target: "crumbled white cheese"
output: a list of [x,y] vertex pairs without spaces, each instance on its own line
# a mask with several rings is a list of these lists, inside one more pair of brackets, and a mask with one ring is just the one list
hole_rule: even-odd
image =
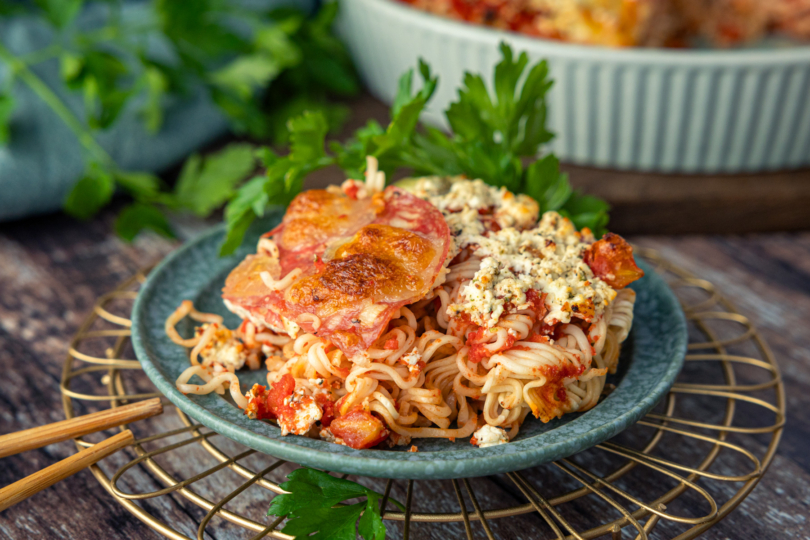
[[451,237],[453,242],[448,252],[448,257],[450,261],[465,247],[475,242],[476,238],[484,234],[486,228],[480,218],[480,214],[474,208],[466,208],[460,211],[452,213],[445,213],[444,217],[450,231]]
[[493,327],[509,305],[518,310],[529,308],[526,294],[531,288],[546,296],[545,305],[548,310],[544,320],[548,325],[558,322],[569,323],[574,315],[587,320],[600,315],[616,296],[616,291],[597,277],[583,259],[583,255],[589,244],[584,242],[581,234],[577,233],[572,223],[555,212],[546,212],[537,227],[522,231],[510,227],[471,239],[475,255],[481,259],[481,266],[471,281],[461,289],[461,302],[448,306],[448,314],[455,317],[465,312],[475,324]]
[[[239,369],[245,364],[248,354],[243,344],[234,336],[232,331],[220,325],[215,331],[209,343],[200,351],[200,355],[205,364],[211,364],[212,371],[216,374],[226,371],[234,371]],[[209,327],[208,323],[201,326],[199,331],[203,331]]]
[[284,436],[290,433],[297,435],[306,435],[315,422],[321,419],[322,415],[322,410],[311,396],[306,395],[302,389],[299,389],[291,396],[284,398],[284,404],[292,407],[295,412],[291,421],[284,415],[279,418],[279,426]]
[[317,378],[315,379],[308,379],[309,383],[316,387],[313,391],[313,395],[318,394],[328,394],[329,392],[328,388],[324,386],[326,382],[324,378]]
[[477,430],[473,435],[479,448],[485,448],[502,444],[508,443],[509,439],[506,433],[503,429],[486,424]]
[[401,361],[409,366],[415,366],[423,357],[415,347],[414,349],[400,358]]
[[515,195],[504,187],[498,188],[487,184],[480,180],[467,180],[460,177],[445,178],[441,177],[425,177],[417,179],[411,189],[415,195],[430,202],[446,215],[466,209],[492,211],[494,218],[502,228],[508,227],[525,228],[534,224],[538,217],[539,207],[536,201],[525,195]]
[[422,355],[415,347],[412,350],[399,358],[398,361],[406,366],[411,376],[418,376],[421,372],[425,364],[420,365],[419,363],[422,359]]
[[431,198],[431,202],[435,201],[436,206],[442,211],[447,210],[459,210],[465,207],[480,209],[494,206],[498,203],[499,197],[499,193],[497,189],[492,187],[480,180],[464,181],[451,183],[449,191],[443,194],[434,194]]
[[247,356],[244,353],[244,348],[239,346],[235,341],[229,341],[219,347],[217,351],[213,353],[215,356],[216,361],[220,363],[227,368],[232,368],[236,370],[240,369],[244,364]]
[[519,310],[529,308],[526,294],[531,288],[546,296],[546,324],[569,323],[574,315],[587,320],[602,313],[617,293],[594,275],[582,258],[584,251],[593,240],[589,233],[578,233],[571,222],[554,212],[547,212],[537,225],[538,204],[526,195],[515,195],[504,188],[490,186],[479,180],[466,180],[461,178],[425,177],[413,180],[410,189],[416,195],[428,201],[442,211],[451,233],[453,244],[448,253],[447,265],[463,249],[469,247],[482,262],[473,280],[462,289],[460,302],[449,306],[448,315],[452,317],[466,313],[477,325],[493,327],[509,307]]

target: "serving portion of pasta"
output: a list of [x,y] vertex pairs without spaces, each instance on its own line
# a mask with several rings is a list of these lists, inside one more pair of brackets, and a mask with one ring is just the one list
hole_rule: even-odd
[[[371,158],[365,183],[348,179],[342,186],[302,193],[290,206],[281,225],[261,238],[256,254],[248,256],[230,275],[222,294],[227,307],[244,320],[236,329],[227,329],[218,315],[200,313],[186,300],[166,321],[166,332],[175,343],[190,348],[190,366],[177,378],[177,387],[186,394],[228,393],[250,418],[276,420],[283,434],[310,436],[359,449],[380,445],[409,445],[414,438],[468,438],[481,448],[509,442],[530,413],[544,423],[570,412],[582,412],[596,406],[604,389],[606,376],[617,368],[621,343],[627,338],[632,324],[635,293],[626,286],[644,274],[634,263],[631,246],[611,232],[597,241],[588,229],[577,231],[569,220],[552,211],[538,217],[538,204],[531,198],[467,179],[431,177],[409,180],[401,187],[384,187],[384,179]],[[255,385],[244,394],[235,372],[246,365],[250,369],[267,368],[267,385]],[[199,322],[193,337],[184,340],[174,327],[185,316]]]

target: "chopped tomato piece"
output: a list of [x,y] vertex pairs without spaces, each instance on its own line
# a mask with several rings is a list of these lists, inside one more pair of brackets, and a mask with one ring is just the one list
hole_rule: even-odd
[[491,350],[487,348],[488,342],[480,343],[489,331],[489,328],[481,327],[468,335],[468,343],[471,343],[468,357],[471,362],[477,363],[498,353],[510,349],[514,344],[517,338],[512,334],[508,334],[505,342],[502,346],[495,350]]
[[621,289],[644,276],[644,272],[637,266],[634,260],[632,247],[620,236],[613,233],[607,233],[604,237],[590,246],[585,252],[584,260],[595,274],[613,288]]
[[359,186],[356,181],[352,181],[344,184],[343,189],[344,193],[350,198],[357,201],[357,197],[359,190]]
[[355,449],[364,449],[369,448],[378,444],[387,438],[389,434],[382,421],[368,412],[361,410],[354,410],[345,415],[333,420],[329,428],[332,433],[336,438],[340,438],[348,446]]
[[284,400],[292,395],[295,389],[295,379],[289,374],[285,374],[269,388],[266,394],[266,407],[271,416],[268,417],[274,419],[279,417],[285,413],[294,413],[289,406],[284,404]]
[[272,413],[268,410],[266,397],[267,395],[267,391],[265,386],[256,383],[251,390],[252,397],[249,401],[245,409],[245,413],[249,415],[249,417],[259,419],[272,419],[273,417]]
[[325,427],[329,427],[335,416],[335,403],[325,394],[317,394],[315,397],[316,402],[321,408],[323,413],[320,422]]
[[387,340],[384,345],[384,349],[389,350],[397,350],[399,347],[399,342],[396,338],[392,338],[388,340]]
[[540,293],[534,289],[530,289],[526,292],[527,300],[531,305],[531,308],[535,313],[536,320],[542,320],[548,312],[545,302],[548,293]]
[[557,340],[563,337],[562,328],[564,325],[558,323],[556,324],[550,325],[542,323],[539,328],[539,332],[531,334],[523,340],[538,343],[546,343],[550,340]]

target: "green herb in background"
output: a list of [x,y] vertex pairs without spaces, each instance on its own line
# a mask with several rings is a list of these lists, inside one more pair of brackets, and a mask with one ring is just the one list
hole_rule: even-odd
[[391,109],[391,121],[385,129],[373,120],[355,132],[354,137],[344,144],[333,141],[325,151],[325,139],[328,129],[328,122],[322,112],[307,112],[289,122],[290,153],[282,157],[267,149],[261,151],[267,174],[253,179],[242,187],[226,208],[227,237],[221,249],[223,255],[231,253],[239,246],[250,223],[262,215],[269,204],[287,205],[302,188],[304,179],[313,171],[337,164],[349,178],[362,179],[367,155],[375,156],[389,179],[399,169],[410,169],[414,175],[462,175],[531,196],[539,202],[541,212],[555,210],[571,218],[578,228],[589,227],[600,237],[606,230],[609,206],[602,200],[574,192],[553,153],[538,158],[541,147],[554,136],[546,130],[546,93],[551,86],[545,61],[535,65],[523,76],[529,60],[524,52],[516,60],[510,47],[501,44],[503,59],[495,68],[493,93],[489,93],[480,75],[467,74],[457,100],[444,112],[454,133],[449,135],[435,128],[417,130],[418,118],[435,90],[438,81],[422,61],[419,70],[424,83],[417,93],[412,90],[413,70],[400,78],[399,91]]
[[[218,0],[152,0],[147,4],[154,16],[134,18],[123,16],[124,1],[42,0],[27,2],[0,0],[0,15],[36,17],[52,28],[53,42],[33,53],[17,57],[0,42],[0,61],[10,68],[0,92],[0,145],[10,138],[8,125],[14,105],[10,91],[15,82],[27,85],[73,132],[85,151],[86,171],[65,200],[64,210],[77,218],[88,219],[109,202],[116,188],[124,189],[135,200],[121,215],[115,228],[129,240],[144,226],[166,235],[171,232],[163,215],[164,208],[183,208],[205,216],[233,196],[233,187],[255,168],[254,156],[244,147],[228,149],[204,162],[196,156],[185,168],[177,190],[169,192],[153,174],[121,170],[96,140],[97,134],[113,125],[129,102],[142,103],[141,117],[148,131],[155,133],[162,127],[164,107],[171,96],[186,96],[201,89],[209,94],[230,119],[235,132],[279,144],[288,141],[287,120],[304,110],[317,111],[326,119],[328,129],[336,130],[347,116],[347,108],[330,102],[330,98],[355,95],[360,89],[348,53],[330,31],[338,5],[329,2],[311,19],[295,9],[269,10],[253,3]],[[58,59],[61,77],[67,88],[83,97],[84,110],[78,116],[31,68]],[[90,27],[76,23],[84,9],[92,10],[98,20]]]
[[[307,468],[300,468],[289,474],[288,481],[279,486],[289,493],[275,496],[267,514],[282,517],[286,516],[288,520],[281,532],[299,538],[307,538],[311,540],[355,540],[358,533],[366,540],[385,540],[386,528],[381,518],[380,501],[382,495],[351,481],[334,477],[325,472]],[[340,506],[340,502],[365,497],[366,501]],[[388,499],[404,511],[404,506],[392,499]]]

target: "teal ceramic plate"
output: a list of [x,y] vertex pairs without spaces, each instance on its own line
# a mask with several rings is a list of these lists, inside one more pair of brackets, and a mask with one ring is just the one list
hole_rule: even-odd
[[[248,252],[253,251],[260,232],[268,230],[280,219],[282,213],[276,213],[254,230],[239,253],[226,258],[218,258],[218,248],[223,236],[223,228],[216,228],[184,246],[169,256],[152,272],[137,298],[133,311],[132,339],[135,351],[146,373],[164,395],[192,418],[223,435],[259,451],[285,460],[332,471],[370,476],[418,479],[472,477],[517,470],[563,458],[593,446],[617,434],[638,420],[664,396],[679,372],[686,349],[687,337],[685,318],[674,295],[661,278],[642,265],[648,275],[632,286],[638,294],[633,329],[622,350],[619,372],[611,378],[617,389],[593,409],[544,424],[530,417],[523,425],[517,438],[508,444],[482,449],[473,446],[466,440],[418,439],[416,454],[400,450],[359,450],[298,436],[281,437],[279,428],[269,423],[248,420],[228,398],[213,394],[203,396],[182,394],[175,387],[175,379],[189,364],[185,349],[172,343],[164,333],[164,320],[185,299],[191,299],[199,310],[223,314],[227,326],[235,327],[240,321],[225,309],[219,294],[228,273]],[[245,390],[255,382],[266,383],[264,370],[239,372]],[[191,335],[191,322],[184,321],[177,326],[182,335]]]

